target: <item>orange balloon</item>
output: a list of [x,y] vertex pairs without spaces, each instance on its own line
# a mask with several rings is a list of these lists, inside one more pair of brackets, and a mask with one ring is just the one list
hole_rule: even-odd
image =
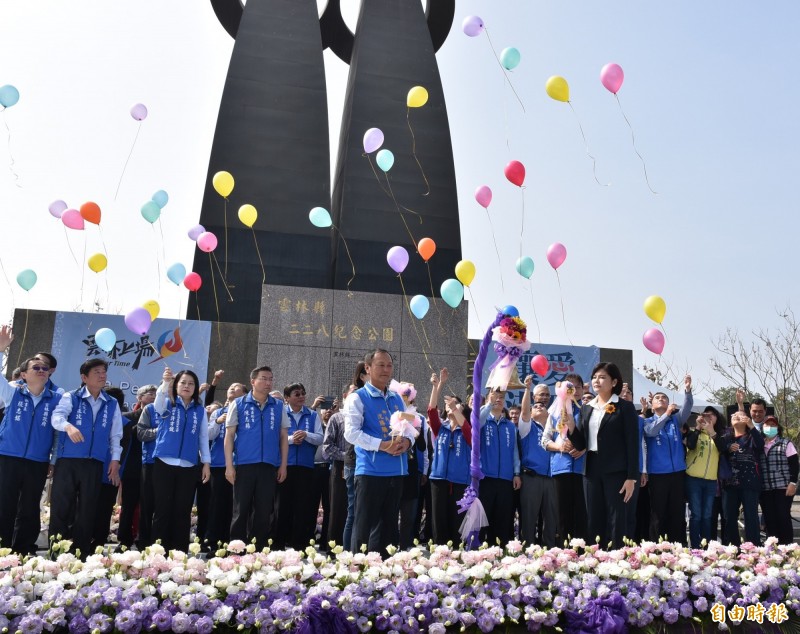
[[428,238],[422,238],[419,242],[417,246],[418,253],[419,253],[426,263],[434,254],[436,250],[436,244],[432,239]]
[[83,204],[80,208],[80,216],[86,221],[98,225],[100,224],[101,216],[101,211],[99,206],[95,203],[90,201]]

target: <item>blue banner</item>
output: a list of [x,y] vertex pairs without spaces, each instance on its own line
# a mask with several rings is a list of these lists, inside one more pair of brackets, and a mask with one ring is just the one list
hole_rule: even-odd
[[[600,352],[598,347],[594,346],[585,347],[554,344],[532,344],[529,351],[521,355],[517,362],[517,371],[521,383],[527,375],[532,373],[530,364],[533,357],[540,354],[546,357],[549,363],[548,373],[543,377],[534,374],[534,384],[543,383],[550,387],[551,397],[555,394],[555,384],[563,380],[567,374],[576,373],[583,377],[585,383],[590,381],[590,373],[600,359]],[[485,394],[485,385],[489,375],[491,366],[498,357],[491,345],[484,365],[482,378],[481,393]],[[520,403],[523,390],[513,392],[509,391],[506,396],[506,406]]]
[[[121,388],[125,394],[126,405],[132,406],[139,386],[149,384],[160,384],[165,365],[176,373],[181,370],[193,370],[202,382],[206,382],[211,331],[211,322],[167,319],[155,319],[146,336],[133,334],[125,325],[123,316],[85,313],[56,312],[51,353],[58,359],[57,369],[52,378],[56,385],[68,391],[80,386],[79,367],[88,359],[98,357],[108,361],[108,384]],[[108,353],[103,350],[95,343],[95,333],[102,328],[111,329],[116,335],[116,344]]]

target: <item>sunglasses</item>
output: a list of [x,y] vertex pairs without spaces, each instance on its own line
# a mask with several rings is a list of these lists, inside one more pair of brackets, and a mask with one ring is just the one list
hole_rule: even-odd
[[47,366],[33,365],[28,369],[37,372],[49,372],[50,368]]

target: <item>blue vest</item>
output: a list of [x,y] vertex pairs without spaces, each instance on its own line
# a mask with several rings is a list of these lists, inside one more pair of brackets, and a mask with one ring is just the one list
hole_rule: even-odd
[[514,474],[514,453],[517,441],[517,434],[515,425],[508,419],[502,418],[497,422],[490,413],[480,431],[481,469],[485,477],[496,478],[512,481]]
[[434,450],[433,461],[430,478],[437,480],[444,480],[458,484],[470,484],[470,470],[471,448],[464,436],[461,428],[451,430],[447,421],[444,421],[434,442]]
[[253,397],[251,392],[244,396],[237,398],[235,402],[237,408],[238,424],[236,431],[234,447],[234,465],[264,463],[279,467],[281,463],[280,445],[281,441],[281,424],[283,413],[283,403],[269,396],[262,410],[257,401]]
[[155,442],[154,458],[167,458],[184,460],[194,465],[198,464],[201,425],[206,424],[205,409],[201,403],[192,401],[187,408],[181,398],[177,398],[175,403],[169,402],[163,413],[158,420],[158,429]]
[[544,431],[535,420],[531,420],[530,432],[525,437],[521,438],[522,453],[521,460],[521,464],[524,468],[532,470],[538,474],[544,476],[551,476],[551,470],[550,466],[551,458],[550,453],[541,446],[541,442]]
[[[577,459],[572,458],[567,452],[550,452],[550,467],[552,476],[561,475],[567,473],[572,473],[583,474],[584,470],[585,454]],[[581,410],[578,406],[573,404],[573,415],[577,426],[580,426],[580,416]],[[554,412],[553,417],[556,424],[560,421],[561,412]],[[556,441],[560,434],[556,430],[551,440]]]
[[[685,471],[686,467],[685,458],[685,449],[681,432],[681,425],[678,416],[672,415],[656,436],[644,436],[647,449],[647,466],[648,474],[665,474]],[[654,417],[646,420],[651,422],[657,419]]]
[[[212,468],[225,467],[224,442],[226,431],[225,423],[223,423],[218,436],[210,442],[210,451],[211,461],[210,465]],[[212,415],[216,419],[228,412],[228,406],[225,406],[215,411]]]
[[57,454],[58,458],[90,458],[104,463],[109,449],[109,441],[114,415],[118,407],[116,399],[106,396],[102,391],[99,398],[103,401],[95,417],[88,398],[84,398],[90,394],[83,388],[77,392],[66,393],[63,397],[72,399],[72,410],[67,421],[80,431],[84,438],[83,442],[75,443],[70,440],[66,432],[59,432]]
[[[363,416],[362,431],[368,435],[383,441],[391,440],[390,421],[391,415],[395,412],[405,412],[405,406],[400,396],[391,391],[387,391],[385,396],[373,387],[378,393],[373,396],[367,387],[362,387],[355,392],[363,403]],[[370,451],[360,447],[355,447],[356,459],[356,468],[355,475],[390,476],[407,476],[407,458],[405,453],[400,456],[393,456],[380,450]]]
[[[290,441],[287,464],[290,466],[300,466],[314,469],[315,455],[317,447],[305,440],[298,446]],[[313,433],[317,414],[315,412],[304,406],[299,413],[300,417],[299,423],[296,423],[291,409],[287,404],[286,409],[290,424],[288,431],[290,437],[295,431],[304,431],[307,433]]]
[[[154,453],[156,442],[155,440],[142,443],[142,465],[153,464],[154,460]],[[156,413],[154,404],[150,403],[144,408],[147,412],[151,428],[156,428],[160,419],[160,415]],[[143,412],[142,416],[146,415]]]
[[0,424],[0,454],[40,462],[48,462],[53,444],[53,429],[51,425],[51,415],[61,396],[45,388],[38,403],[35,407],[31,396],[26,387],[17,389],[9,404],[6,405],[5,415]]

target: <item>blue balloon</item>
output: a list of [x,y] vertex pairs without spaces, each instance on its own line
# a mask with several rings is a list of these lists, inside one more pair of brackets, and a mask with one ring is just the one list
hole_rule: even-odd
[[143,218],[152,224],[158,220],[160,216],[161,209],[157,203],[152,200],[144,204],[141,208],[141,214]]
[[534,271],[534,262],[532,258],[528,256],[523,256],[518,259],[516,265],[516,269],[519,274],[527,279],[530,279]]
[[463,286],[457,279],[450,278],[443,282],[440,289],[442,298],[450,307],[455,308],[460,304],[463,298]]
[[309,211],[309,219],[314,226],[321,228],[326,228],[332,226],[332,220],[328,211],[321,207],[315,207]]
[[509,71],[514,69],[521,61],[521,55],[518,49],[512,47],[508,47],[501,52],[500,59],[502,66]]
[[115,346],[117,339],[115,332],[108,328],[100,328],[95,335],[95,342],[97,346],[106,352],[110,352]]
[[511,317],[518,317],[519,315],[518,309],[512,305],[506,305],[500,312],[504,315]]
[[176,263],[167,268],[167,276],[174,284],[179,285],[181,284],[186,276],[186,269],[184,265],[180,263]]
[[387,172],[391,169],[394,163],[394,155],[390,150],[386,149],[382,149],[377,153],[376,158],[376,162],[382,171]]
[[160,191],[155,192],[151,198],[151,200],[157,204],[160,209],[162,209],[168,203],[169,199],[167,192],[163,190],[158,190]]
[[16,87],[12,85],[5,85],[0,88],[0,105],[6,108],[13,106],[19,101],[19,93]]
[[418,319],[423,319],[429,310],[429,302],[428,298],[422,295],[416,295],[411,299],[409,303],[412,314]]

